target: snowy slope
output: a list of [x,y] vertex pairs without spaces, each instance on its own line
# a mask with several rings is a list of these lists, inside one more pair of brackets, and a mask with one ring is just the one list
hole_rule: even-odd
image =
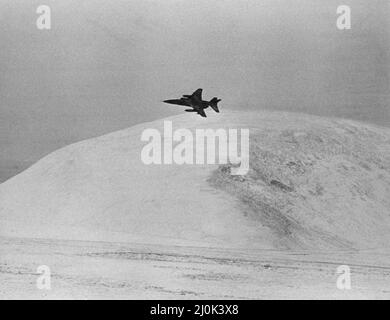
[[73,144],[50,154],[22,173],[0,185],[0,236],[9,236],[88,240],[146,242],[189,245],[266,248],[362,248],[385,247],[390,241],[390,130],[348,120],[323,118],[294,113],[260,111],[236,112],[224,110],[219,114],[209,112],[206,119],[188,113],[164,119],[173,121],[174,128],[250,128],[250,172],[244,177],[234,177],[218,165],[146,165],[140,160],[141,149],[146,143],[139,139],[144,128],[156,128],[162,132],[163,120],[146,123],[100,137]]

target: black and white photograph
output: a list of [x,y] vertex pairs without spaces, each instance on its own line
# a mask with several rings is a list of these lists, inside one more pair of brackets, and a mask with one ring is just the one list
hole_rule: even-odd
[[[129,300],[166,301],[148,308],[150,319],[166,316],[205,315],[236,315],[238,320],[240,310],[234,301],[259,300],[390,300],[390,0],[0,0],[0,300]],[[200,304],[190,310],[168,305],[167,301],[231,301],[216,305]]]

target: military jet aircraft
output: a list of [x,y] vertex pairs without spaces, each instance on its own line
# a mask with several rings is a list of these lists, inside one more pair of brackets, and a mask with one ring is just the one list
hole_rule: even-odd
[[182,98],[178,99],[164,100],[163,102],[170,104],[174,104],[179,105],[191,107],[193,109],[185,109],[186,112],[196,112],[203,117],[206,117],[206,114],[204,110],[210,106],[215,112],[220,113],[217,104],[222,100],[215,97],[209,101],[202,100],[202,88],[198,88],[192,95],[183,95]]

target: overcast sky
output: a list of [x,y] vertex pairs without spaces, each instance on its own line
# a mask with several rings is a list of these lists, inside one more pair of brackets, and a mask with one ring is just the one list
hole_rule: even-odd
[[[0,0],[0,180],[22,161],[35,161],[50,152],[69,143],[127,127],[137,123],[156,119],[183,111],[178,107],[162,104],[161,100],[176,97],[202,87],[205,98],[222,97],[221,108],[281,109],[352,118],[389,126],[389,53],[390,13],[388,0],[337,1],[333,0],[124,0],[56,0]],[[352,12],[352,29],[341,31],[336,28],[336,7],[343,4],[350,5]],[[37,7],[43,4],[50,6],[52,13],[52,30],[40,30],[36,29]]]

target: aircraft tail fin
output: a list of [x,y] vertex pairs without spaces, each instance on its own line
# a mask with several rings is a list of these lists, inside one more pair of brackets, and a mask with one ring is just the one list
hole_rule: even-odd
[[211,99],[209,103],[211,108],[216,112],[219,113],[219,110],[217,105],[219,101],[220,103],[221,99],[216,98],[218,97],[213,97],[215,98]]

